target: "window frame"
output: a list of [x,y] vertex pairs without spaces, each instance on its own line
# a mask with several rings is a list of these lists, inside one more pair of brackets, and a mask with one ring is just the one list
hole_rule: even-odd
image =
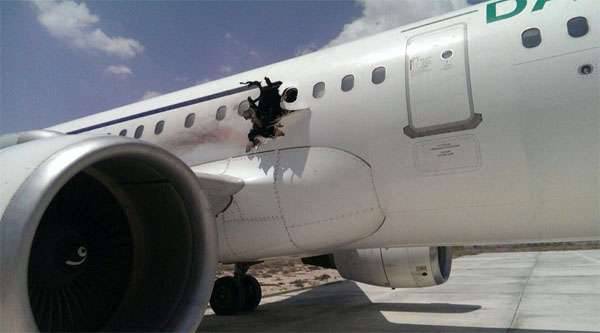
[[[215,119],[218,121],[222,121],[226,118],[228,109],[226,105],[222,105],[218,107],[215,115]],[[222,113],[222,117],[221,115]]]
[[[341,87],[342,92],[349,92],[353,90],[355,86],[355,78],[354,74],[346,74],[342,79],[340,89]],[[349,79],[351,83],[352,84],[348,87],[346,87],[345,84]]]
[[[587,18],[583,16],[578,16],[572,18],[567,21],[567,31],[570,37],[575,38],[580,38],[584,37],[589,34],[590,30],[590,27],[589,22]],[[578,22],[582,22],[585,23],[585,32],[577,34],[573,29],[577,28],[581,28],[579,26],[575,27],[572,26],[573,24]]]
[[[543,38],[542,33],[540,29],[536,27],[532,27],[523,31],[521,35],[521,42],[523,46],[527,49],[531,49],[539,47],[542,43],[543,42]],[[537,42],[533,44],[528,44],[528,42],[533,36],[528,37],[524,36],[529,32],[533,32],[531,31],[535,31],[537,32],[537,36],[540,40],[536,40]]]
[[127,129],[122,129],[119,133],[118,135],[124,137],[126,137],[128,133]]
[[139,125],[136,129],[134,133],[134,138],[137,139],[141,138],[143,136],[144,130],[144,125]]
[[[284,102],[285,103],[292,104],[296,102],[297,102],[299,96],[299,92],[298,88],[292,86],[285,89],[282,94],[282,98]],[[291,96],[290,94],[295,94],[295,95],[292,101],[287,100],[292,97]]]
[[[324,97],[326,92],[326,85],[324,81],[319,81],[313,85],[313,90],[312,95],[314,99],[320,99]],[[320,94],[317,94],[317,92],[320,92]],[[317,91],[318,88],[322,88],[318,90]]]
[[165,122],[164,120],[160,120],[155,124],[154,133],[156,135],[160,135],[164,130]]
[[192,112],[193,113],[189,113],[185,118],[184,122],[184,126],[185,128],[189,128],[193,127],[193,126],[195,122],[196,114]]
[[[371,77],[371,82],[376,85],[378,85],[384,83],[387,77],[387,70],[385,66],[378,66],[372,70]],[[375,80],[376,76],[375,75],[378,70],[383,70],[383,75],[380,82]]]
[[[244,112],[249,110],[250,108],[250,104],[248,100],[246,99],[245,99],[238,104],[237,109],[238,109],[237,111],[238,115],[243,116],[243,114]],[[248,107],[242,108],[242,106],[246,106]]]

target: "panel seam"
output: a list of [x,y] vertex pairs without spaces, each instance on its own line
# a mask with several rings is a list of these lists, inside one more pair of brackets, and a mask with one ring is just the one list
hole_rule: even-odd
[[281,176],[283,179],[283,174],[280,168],[280,150],[275,151],[276,156],[275,165],[273,175],[273,189],[282,223],[285,229],[289,239],[290,243],[298,249],[303,250],[293,239],[288,228],[281,204],[281,200],[277,186],[277,180],[281,172]]

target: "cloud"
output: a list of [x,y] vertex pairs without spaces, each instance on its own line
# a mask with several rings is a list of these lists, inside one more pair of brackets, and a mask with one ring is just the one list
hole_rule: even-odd
[[123,58],[132,58],[143,52],[144,48],[140,42],[134,39],[117,36],[109,36],[97,26],[100,21],[99,17],[92,14],[85,3],[77,3],[72,0],[61,1],[57,0],[40,0],[32,2],[37,12],[39,23],[54,37],[67,43],[73,47],[86,50],[98,51],[111,56],[115,56]]
[[363,9],[362,16],[350,23],[345,25],[341,33],[335,38],[328,43],[325,47],[334,46],[364,37],[433,16],[439,15],[468,6],[470,4],[465,0],[435,0],[431,1],[417,0],[355,0]]
[[210,74],[216,78],[229,75],[243,70],[257,67],[264,64],[265,55],[264,50],[258,49],[255,44],[250,43],[244,38],[239,39],[237,35],[230,32],[225,32],[223,36],[223,48],[220,53],[221,60],[224,65],[215,68],[215,73]]
[[144,100],[156,97],[162,95],[162,93],[157,91],[146,91],[143,95],[141,99],[142,100]]
[[112,66],[108,66],[105,70],[105,72],[119,77],[124,77],[129,76],[133,74],[132,70],[128,67],[124,65],[110,65]]

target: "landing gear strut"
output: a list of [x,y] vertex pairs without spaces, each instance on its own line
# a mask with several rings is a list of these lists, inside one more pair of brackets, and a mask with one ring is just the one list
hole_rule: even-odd
[[239,312],[253,312],[258,306],[262,297],[261,287],[258,281],[252,276],[246,273],[253,263],[239,263],[235,265],[234,276],[225,276],[216,280],[210,300],[210,304],[216,315],[233,315]]

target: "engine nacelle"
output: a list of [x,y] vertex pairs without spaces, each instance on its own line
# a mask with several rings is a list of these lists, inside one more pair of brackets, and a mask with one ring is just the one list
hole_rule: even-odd
[[385,248],[348,250],[335,252],[333,256],[337,270],[344,278],[373,285],[395,288],[413,288],[434,286],[446,282],[450,275],[452,258],[451,247],[417,247],[415,248]]
[[214,216],[198,181],[187,165],[164,150],[142,141],[112,136],[59,136],[8,142],[0,152],[0,332],[35,331],[195,331],[209,299],[214,280],[217,254]]

